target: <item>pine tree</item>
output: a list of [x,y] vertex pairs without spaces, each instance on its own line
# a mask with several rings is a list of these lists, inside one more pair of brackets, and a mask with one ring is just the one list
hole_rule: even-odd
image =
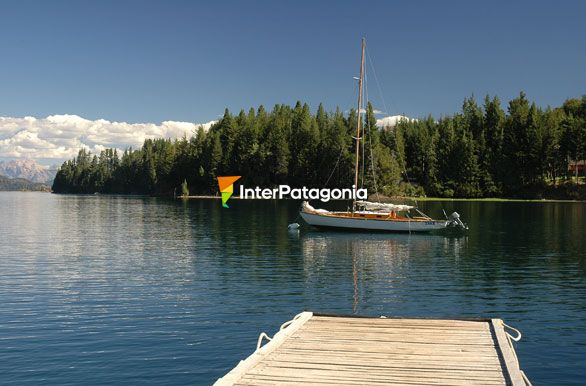
[[[368,105],[364,120],[364,151],[361,158],[368,189],[377,189],[386,194],[417,194],[413,186],[421,193],[442,195],[463,197],[511,195],[543,191],[550,181],[554,184],[568,171],[568,160],[577,161],[586,158],[586,97],[567,100],[560,108],[541,110],[522,94],[509,102],[508,115],[503,111],[497,98],[485,97],[483,109],[471,98],[465,99],[461,113],[435,120],[431,116],[425,119],[399,122],[395,127],[378,130],[372,105]],[[53,188],[56,193],[131,193],[169,195],[184,183],[194,192],[210,194],[217,192],[216,176],[224,174],[244,175],[250,183],[269,188],[283,182],[292,185],[349,187],[353,184],[357,111],[352,109],[346,117],[338,110],[330,114],[320,105],[313,116],[308,105],[300,102],[294,106],[278,105],[268,114],[261,105],[257,110],[241,111],[235,118],[226,110],[222,119],[207,131],[200,127],[190,138],[170,139],[146,139],[140,149],[127,148],[119,159],[117,149],[106,149],[95,155],[82,148],[74,158],[63,163],[56,175]],[[405,170],[404,179],[408,183],[401,183],[401,173]]]
[[438,124],[438,141],[436,146],[437,160],[437,178],[438,182],[434,189],[437,194],[443,197],[453,197],[455,193],[457,183],[456,166],[457,156],[456,142],[456,138],[454,126],[454,119],[441,119]]
[[182,196],[185,197],[189,196],[189,191],[187,181],[185,178],[182,184],[181,183],[181,188]]
[[527,134],[527,120],[529,112],[529,104],[523,92],[521,92],[518,98],[514,99],[509,102],[508,112],[509,114],[505,122],[505,128],[503,137],[503,166],[507,172],[503,176],[503,187],[510,193],[518,192],[524,186],[527,181],[527,171],[530,166],[528,153],[529,145],[529,138]]
[[484,105],[484,129],[486,145],[485,146],[485,155],[484,172],[488,174],[495,185],[491,186],[489,183],[485,183],[484,190],[484,196],[496,196],[502,193],[503,187],[504,160],[502,155],[503,147],[505,114],[501,107],[500,101],[497,96],[491,99],[486,95]]

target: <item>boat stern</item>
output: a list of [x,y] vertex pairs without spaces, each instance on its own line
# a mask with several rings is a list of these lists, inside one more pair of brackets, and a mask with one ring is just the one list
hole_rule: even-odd
[[446,228],[455,228],[464,230],[468,230],[469,229],[467,225],[461,221],[460,216],[457,212],[453,212],[448,218],[446,222]]

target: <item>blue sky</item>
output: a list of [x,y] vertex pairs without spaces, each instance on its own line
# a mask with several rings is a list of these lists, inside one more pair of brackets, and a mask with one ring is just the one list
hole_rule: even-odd
[[[559,105],[566,97],[578,97],[586,92],[586,1],[541,2],[399,1],[370,2],[318,1],[165,2],[125,1],[8,1],[1,4],[0,47],[2,54],[0,77],[0,116],[76,114],[89,119],[102,118],[135,122],[174,120],[202,122],[214,119],[227,107],[235,111],[260,104],[293,103],[298,99],[309,102],[314,107],[321,101],[329,108],[353,106],[355,94],[353,77],[358,69],[360,38],[365,35],[389,114],[403,113],[412,116],[449,114],[460,108],[464,96],[494,94],[507,101],[523,90],[540,105]],[[384,108],[371,72],[369,94],[379,109]]]
[[[206,2],[184,1],[7,1],[0,3],[0,51],[0,117],[43,117],[66,114],[76,115],[91,121],[101,118],[132,123],[179,121],[202,123],[217,119],[226,106],[234,112],[263,104],[270,109],[275,103],[309,102],[314,110],[321,101],[329,111],[339,105],[344,111],[355,105],[356,87],[354,79],[359,67],[360,40],[364,35],[382,91],[382,99],[370,68],[369,95],[376,108],[390,115],[424,116],[430,113],[437,117],[459,111],[464,96],[498,95],[504,103],[523,91],[541,106],[560,105],[566,98],[586,95],[586,1],[498,1],[484,2],[462,1],[252,1]],[[5,149],[15,149],[18,143],[47,148],[46,136],[32,132],[6,143]],[[0,157],[19,157],[28,155],[6,150]],[[0,142],[19,133],[15,131],[0,136]],[[83,134],[70,144],[71,148],[88,135]],[[60,126],[71,119],[59,117]]]

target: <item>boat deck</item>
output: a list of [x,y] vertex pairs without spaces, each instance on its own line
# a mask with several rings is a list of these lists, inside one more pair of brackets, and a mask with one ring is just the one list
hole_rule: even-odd
[[[215,385],[287,385],[308,384],[331,385],[509,385],[524,385],[529,384],[520,368],[509,336],[501,319],[459,320],[346,317],[314,314],[310,312],[302,312],[291,322],[285,323],[271,341],[261,347],[222,378]],[[259,347],[263,337],[261,333]]]

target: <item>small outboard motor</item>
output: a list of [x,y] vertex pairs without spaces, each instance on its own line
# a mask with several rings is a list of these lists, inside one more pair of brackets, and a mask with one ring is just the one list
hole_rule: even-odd
[[460,220],[460,216],[457,212],[453,212],[449,217],[448,219],[447,226],[453,227],[457,227],[466,230],[469,228]]

